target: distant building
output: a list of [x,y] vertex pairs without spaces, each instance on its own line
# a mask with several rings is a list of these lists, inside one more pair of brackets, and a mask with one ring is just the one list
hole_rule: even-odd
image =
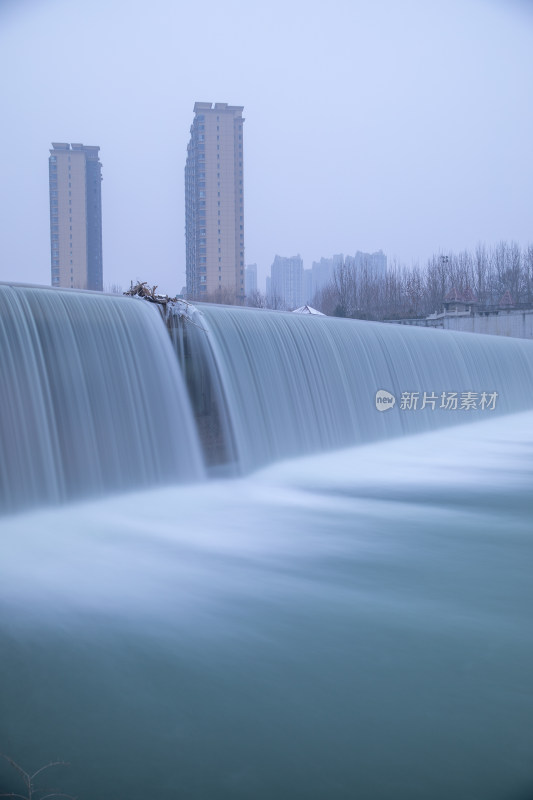
[[387,257],[381,250],[371,254],[357,251],[353,260],[354,265],[357,271],[361,273],[365,271],[371,276],[375,278],[383,278],[386,276],[387,268]]
[[190,132],[185,171],[186,277],[188,298],[205,298],[227,300],[231,297],[243,301],[245,293],[243,164],[243,106],[230,106],[226,103],[211,103],[197,102],[194,106],[194,117]]
[[51,241],[51,286],[103,291],[103,283],[101,180],[101,165],[98,146],[86,146],[82,144],[52,143],[49,160],[50,229]]
[[444,313],[448,314],[455,313],[469,313],[476,310],[477,301],[471,289],[467,289],[465,293],[461,293],[454,287],[445,297],[443,301]]
[[314,296],[313,287],[313,272],[311,268],[303,270],[303,302],[307,303],[311,302]]
[[312,297],[309,299],[313,299],[317,292],[322,291],[333,279],[335,267],[343,263],[344,258],[343,254],[337,254],[330,258],[326,258],[322,257],[319,262],[313,262],[312,267]]
[[327,287],[334,279],[336,269],[344,263],[349,268],[353,268],[358,275],[366,274],[375,278],[381,278],[386,276],[387,264],[387,256],[381,251],[371,254],[358,251],[355,256],[345,256],[341,253],[328,258],[323,257],[318,261],[313,262],[311,269],[304,270],[300,255],[290,258],[276,257],[272,265],[270,287],[267,283],[267,297],[281,301],[282,306],[289,309],[297,307],[303,303],[312,303],[317,294]]
[[312,262],[312,293],[311,300],[317,292],[322,291],[334,278],[335,270],[344,263],[349,269],[354,269],[356,276],[366,275],[373,278],[385,278],[387,269],[387,257],[381,250],[373,254],[357,251],[355,256],[336,254],[329,258],[322,257],[319,262]]
[[245,275],[245,293],[247,297],[257,292],[257,264],[251,264],[246,266]]
[[291,257],[282,257],[276,254],[271,270],[270,295],[271,299],[278,302],[280,307],[291,310],[302,305],[303,301],[303,263],[302,259],[299,255]]

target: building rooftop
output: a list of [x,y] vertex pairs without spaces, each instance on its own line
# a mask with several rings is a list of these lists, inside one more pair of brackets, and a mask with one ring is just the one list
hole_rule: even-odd
[[195,113],[203,111],[222,111],[239,112],[237,113],[243,112],[244,106],[239,106],[229,105],[225,103],[196,102],[193,109]]

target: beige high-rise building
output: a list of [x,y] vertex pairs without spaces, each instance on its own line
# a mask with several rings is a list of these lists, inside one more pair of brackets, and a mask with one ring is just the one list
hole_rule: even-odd
[[50,220],[51,244],[51,286],[84,289],[103,290],[101,184],[101,163],[99,159],[99,147],[80,144],[52,143],[49,160]]
[[243,106],[230,106],[225,103],[210,103],[196,102],[194,108],[195,114],[191,128],[191,136],[188,146],[185,173],[186,237],[186,276],[188,297],[194,299],[206,299],[223,302],[244,300],[245,292],[243,166]]

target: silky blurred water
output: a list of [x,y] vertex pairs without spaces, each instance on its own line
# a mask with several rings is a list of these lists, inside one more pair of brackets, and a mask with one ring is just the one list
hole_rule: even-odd
[[159,313],[153,306],[127,298],[94,293],[0,284],[0,513],[79,498],[169,482],[201,479],[204,473],[202,458],[184,383]]
[[[245,473],[279,459],[470,422],[474,418],[532,408],[533,402],[533,342],[503,337],[478,335],[344,319],[203,304],[195,318],[197,324],[187,326],[188,339],[197,341],[197,352],[208,341],[214,355],[217,386],[220,381],[226,402],[221,414],[225,414],[240,471]],[[392,394],[397,402],[383,413],[376,413],[376,394],[380,389]],[[482,394],[497,396],[493,409],[481,408]],[[461,403],[467,392],[475,399],[475,409]],[[455,393],[456,408],[449,408],[448,398]],[[412,407],[407,398],[416,397]],[[211,362],[207,371],[215,373]],[[408,401],[402,409],[402,397]]]
[[[1,675],[0,748],[29,770],[57,757],[71,763],[43,782],[82,798],[185,798],[207,800],[249,798],[403,800],[524,800],[533,796],[533,595],[532,566],[533,411],[273,465],[246,478],[117,495],[105,499],[4,518],[0,521]],[[0,791],[21,791],[8,764],[0,766]]]

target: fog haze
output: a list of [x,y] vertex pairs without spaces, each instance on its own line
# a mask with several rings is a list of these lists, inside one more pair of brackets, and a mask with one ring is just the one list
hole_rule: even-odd
[[226,102],[244,106],[245,263],[258,263],[260,289],[275,255],[302,254],[305,268],[324,255],[383,249],[391,261],[422,262],[434,252],[472,248],[480,241],[490,245],[504,239],[528,245],[531,235],[533,28],[531,4],[514,0],[449,0],[445,2],[278,2],[251,4],[239,1],[188,6],[165,1],[75,4],[57,0],[0,2],[1,146],[3,161],[0,280],[50,284],[48,153],[52,140],[99,145],[103,169],[104,287],[141,278],[174,295],[185,282],[184,201],[183,172],[194,101]]

